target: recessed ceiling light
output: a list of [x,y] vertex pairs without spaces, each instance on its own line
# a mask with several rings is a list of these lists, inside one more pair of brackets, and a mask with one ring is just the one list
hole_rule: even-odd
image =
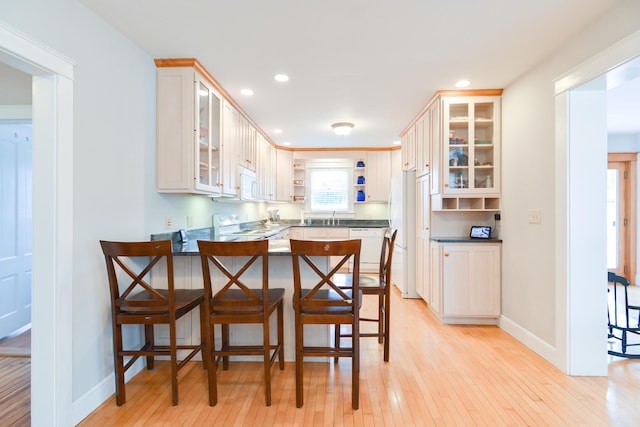
[[275,129],[272,131],[276,134],[280,134],[282,133],[282,129]]
[[460,80],[454,85],[459,88],[466,87],[470,85],[470,81],[466,80]]
[[290,146],[291,144],[292,143],[287,141],[282,143],[284,146]]
[[241,94],[246,96],[250,96],[254,94],[253,90],[246,88],[248,89],[242,89],[240,92]]
[[276,74],[274,78],[275,78],[276,81],[281,82],[286,82],[289,80],[289,76],[284,74]]
[[393,145],[401,145],[401,141],[399,140],[395,140],[394,142],[393,140]]

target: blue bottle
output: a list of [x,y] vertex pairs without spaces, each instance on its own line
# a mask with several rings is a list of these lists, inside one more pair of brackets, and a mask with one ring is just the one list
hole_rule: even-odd
[[365,194],[363,190],[359,190],[357,193],[357,201],[360,202],[364,202],[365,200]]

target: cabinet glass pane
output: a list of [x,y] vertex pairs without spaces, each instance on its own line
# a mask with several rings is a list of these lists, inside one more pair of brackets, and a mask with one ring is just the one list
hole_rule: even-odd
[[474,188],[493,188],[494,184],[494,147],[493,143],[494,133],[494,127],[493,116],[494,106],[492,102],[474,104],[474,164]]
[[209,170],[209,166],[210,127],[210,108],[209,99],[210,91],[203,83],[199,83],[198,92],[198,106],[199,110],[198,119],[199,127],[198,125],[199,158],[198,162],[199,168],[199,183],[205,185],[211,185]]
[[222,100],[216,96],[212,91],[211,93],[211,111],[210,144],[210,152],[209,161],[211,185],[215,185],[221,183],[220,168],[221,122],[221,110]]
[[449,188],[456,189],[468,188],[469,184],[469,104],[464,103],[458,104],[449,104],[449,141],[448,150],[449,172],[448,180]]

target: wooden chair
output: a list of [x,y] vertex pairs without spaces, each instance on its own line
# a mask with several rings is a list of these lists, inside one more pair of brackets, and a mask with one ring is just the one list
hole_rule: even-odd
[[[373,295],[378,297],[378,312],[377,317],[373,318],[360,317],[360,321],[377,323],[377,333],[359,331],[360,337],[377,337],[379,343],[384,344],[383,357],[385,362],[389,362],[390,336],[390,304],[391,274],[392,260],[394,245],[398,230],[390,228],[385,231],[381,249],[379,271],[377,276],[364,275],[360,275],[359,280],[359,287],[363,295]],[[350,275],[340,274],[336,274],[333,279],[340,287],[346,289],[352,286]],[[344,332],[338,325],[335,329],[335,345],[338,346],[341,338],[351,336],[349,332]]]
[[[202,339],[199,345],[177,345],[176,332],[176,320],[202,305],[204,301],[203,290],[174,289],[172,246],[170,240],[142,242],[118,242],[100,241],[106,262],[110,290],[116,388],[116,402],[119,407],[126,402],[124,375],[126,371],[141,356],[145,356],[148,370],[154,369],[154,356],[169,356],[171,365],[172,405],[178,405],[178,371],[199,351],[204,347]],[[123,349],[122,325],[130,324],[144,325],[145,343],[139,350],[127,350]],[[167,324],[169,331],[169,345],[159,345],[155,344],[154,327],[158,324]],[[167,283],[167,289],[159,289],[151,285],[146,278],[153,271],[158,273],[158,281]],[[177,350],[191,350],[183,361],[177,361]],[[132,356],[125,365],[124,357]],[[204,310],[200,309],[201,321]],[[161,269],[166,265],[166,271]]]
[[[296,350],[296,407],[303,407],[303,357],[352,357],[352,409],[359,409],[359,312],[362,296],[359,287],[360,240],[323,241],[306,241],[290,239],[293,264],[294,286],[294,295],[293,300],[295,324]],[[317,324],[336,325],[347,324],[352,326],[352,346],[348,348],[339,346],[313,347],[304,345],[304,325]],[[343,290],[333,282],[332,277],[340,268],[348,262],[349,258],[353,259],[354,268],[351,274],[354,285],[351,289]],[[312,257],[326,258],[330,256],[342,257],[336,266],[326,275]],[[307,266],[315,284],[312,288],[303,288],[301,276],[301,264]]]
[[[208,365],[209,405],[215,406],[217,402],[217,361],[222,358],[224,371],[228,369],[230,356],[245,355],[258,355],[263,357],[266,406],[271,406],[271,368],[277,356],[280,370],[284,370],[283,317],[283,299],[285,290],[281,288],[269,289],[268,250],[268,240],[240,242],[216,242],[199,240],[198,245],[201,257],[205,294],[204,311],[209,314],[206,323],[206,357]],[[229,327],[233,324],[263,324],[263,342],[258,345],[231,345]],[[241,280],[244,273],[251,271],[250,267],[259,260],[255,267],[261,267],[261,288],[251,289]],[[277,309],[277,344],[271,344],[270,335],[270,317]],[[221,349],[215,349],[215,333],[214,329],[216,324],[221,325]],[[223,284],[219,291],[213,293],[212,282],[220,276]],[[234,257],[236,274],[232,273],[231,258],[225,260],[221,257]],[[239,262],[240,257],[248,257],[247,261]]]
[[[640,306],[630,304],[628,290],[630,283],[628,279],[608,271],[609,292],[608,311],[608,325],[609,333],[608,337],[611,341],[608,354],[620,357],[631,358],[640,358],[640,352],[636,351],[631,351],[630,347],[640,346],[640,312]],[[629,341],[633,337],[637,339],[633,342]],[[620,344],[619,348],[616,344],[618,340]]]

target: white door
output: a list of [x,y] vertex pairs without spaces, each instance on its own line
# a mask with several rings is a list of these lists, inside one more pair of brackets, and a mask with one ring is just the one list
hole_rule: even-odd
[[4,337],[31,322],[31,257],[32,247],[31,230],[32,206],[31,202],[32,188],[32,162],[31,123],[0,124],[0,209],[2,213],[0,221],[0,299],[0,337]]

